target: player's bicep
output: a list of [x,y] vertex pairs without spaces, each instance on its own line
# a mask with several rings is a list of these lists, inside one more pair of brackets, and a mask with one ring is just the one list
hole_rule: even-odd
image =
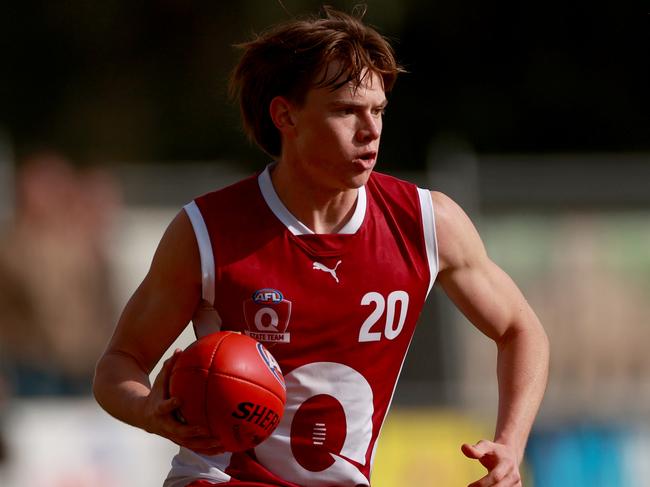
[[441,276],[440,282],[444,290],[460,311],[478,328],[485,334],[494,340],[498,340],[519,323],[518,315],[525,312],[528,307],[522,294],[508,275],[487,257],[480,265],[463,267],[449,270]]
[[200,271],[200,259],[195,236],[190,222],[185,212],[181,211],[168,227],[156,251],[150,268],[146,276],[125,307],[108,348],[107,353],[118,353],[130,355],[147,373],[151,370],[162,355],[189,323],[200,299],[201,288]]
[[441,269],[437,281],[462,313],[485,334],[496,340],[519,322],[518,314],[525,311],[528,307],[519,289],[505,272],[489,259],[482,241],[474,225],[462,209],[448,197],[439,193],[432,193],[436,215],[436,229]]

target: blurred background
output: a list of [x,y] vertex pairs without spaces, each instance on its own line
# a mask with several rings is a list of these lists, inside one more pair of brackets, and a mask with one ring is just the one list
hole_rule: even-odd
[[[452,195],[474,219],[493,259],[516,280],[539,315],[552,341],[550,385],[529,443],[525,465],[526,486],[650,486],[650,137],[649,10],[634,2],[523,2],[515,5],[473,1],[369,0],[366,20],[391,39],[406,70],[390,96],[378,169]],[[28,0],[3,5],[0,25],[2,76],[0,80],[0,485],[42,487],[157,486],[166,475],[174,446],[116,421],[100,410],[89,395],[93,369],[123,305],[144,276],[163,230],[180,207],[198,194],[229,184],[263,167],[269,160],[243,137],[236,108],[226,97],[226,82],[239,53],[232,45],[289,16],[277,1],[267,1],[43,2]],[[459,444],[492,435],[496,410],[495,347],[454,309],[441,291],[434,288],[422,317],[378,448],[373,486],[462,486],[482,476],[482,468],[461,456]],[[283,0],[292,16],[316,12],[321,1]],[[356,2],[330,0],[329,4],[349,12]],[[185,346],[193,338],[186,332],[176,345]]]

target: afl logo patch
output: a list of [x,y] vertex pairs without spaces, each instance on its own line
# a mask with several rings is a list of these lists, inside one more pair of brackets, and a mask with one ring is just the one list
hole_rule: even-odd
[[279,303],[283,301],[283,296],[281,292],[277,290],[270,288],[267,288],[256,291],[252,297],[254,303],[259,304],[268,304]]
[[268,348],[278,343],[290,343],[290,334],[287,330],[291,314],[291,301],[287,300],[282,292],[273,288],[263,288],[256,291],[247,299],[243,303],[243,311],[247,328],[244,333],[262,343]]

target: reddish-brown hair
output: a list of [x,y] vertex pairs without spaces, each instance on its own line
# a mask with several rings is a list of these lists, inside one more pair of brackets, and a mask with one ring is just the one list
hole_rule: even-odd
[[[250,41],[238,45],[244,52],[231,77],[230,91],[233,98],[238,99],[246,134],[270,155],[277,158],[281,153],[281,137],[269,114],[270,101],[277,96],[285,96],[294,103],[302,104],[309,89],[313,87],[329,87],[333,90],[350,81],[358,87],[370,71],[382,77],[385,92],[389,92],[402,69],[397,63],[389,42],[374,29],[364,24],[361,19],[365,10],[354,16],[324,6],[324,16],[289,21],[275,26]],[[316,77],[332,61],[340,62],[340,69],[330,76]]]

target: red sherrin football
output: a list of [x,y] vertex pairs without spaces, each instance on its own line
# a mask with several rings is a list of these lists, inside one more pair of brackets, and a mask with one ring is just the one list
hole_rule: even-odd
[[177,357],[172,370],[169,385],[170,396],[181,399],[180,415],[187,424],[204,426],[216,437],[221,440],[226,450],[234,452],[252,448],[267,438],[278,425],[283,414],[286,400],[286,392],[283,376],[275,359],[259,342],[247,336],[232,332],[218,332],[199,339],[190,345]]

